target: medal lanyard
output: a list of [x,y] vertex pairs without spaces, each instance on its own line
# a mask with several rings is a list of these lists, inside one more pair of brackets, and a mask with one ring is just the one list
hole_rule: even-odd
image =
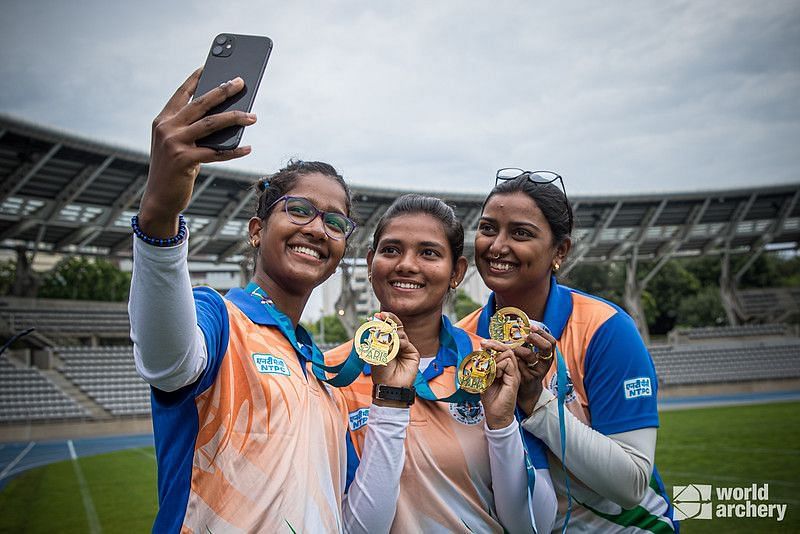
[[[456,353],[455,367],[457,370],[464,357],[472,352],[472,342],[467,333],[452,327],[447,318],[443,315],[440,336],[440,348],[434,362],[444,359],[439,357],[448,351]],[[469,393],[459,388],[457,372],[454,376],[454,382],[455,392],[445,397],[437,397],[429,385],[429,380],[422,372],[418,371],[414,386],[416,390],[417,396],[429,401],[455,403],[467,402],[476,403],[480,400],[480,395]],[[439,374],[429,377],[433,378]]]
[[[268,315],[278,327],[283,335],[289,340],[298,356],[301,360],[310,361],[312,365],[312,371],[318,379],[335,387],[347,386],[355,380],[363,369],[363,362],[351,353],[347,360],[338,365],[330,366],[325,365],[324,355],[304,330],[300,328],[307,338],[302,345],[298,340],[296,331],[288,317],[274,306],[273,302],[263,290],[263,289],[252,281],[246,286],[245,291],[254,298],[260,301]],[[327,373],[335,375],[328,378]]]
[[[567,508],[562,533],[566,532],[572,509],[572,502],[568,472],[566,466],[566,440],[565,417],[565,402],[568,384],[566,371],[567,367],[562,354],[556,344],[555,348],[556,356],[556,369],[559,427],[561,446],[561,462],[565,477],[565,487],[567,495]],[[489,338],[489,308],[485,306],[478,319],[477,332],[481,337]],[[533,491],[535,475],[535,471],[529,463],[530,455],[523,435],[523,446],[525,450],[529,490]],[[518,414],[521,422],[522,415]],[[520,424],[520,430],[523,430]]]

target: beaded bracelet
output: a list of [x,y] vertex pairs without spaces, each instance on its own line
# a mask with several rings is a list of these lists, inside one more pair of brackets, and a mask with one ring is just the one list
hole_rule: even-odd
[[134,215],[131,219],[131,225],[135,236],[136,236],[146,243],[158,247],[169,247],[174,246],[180,243],[186,238],[187,232],[187,226],[183,215],[179,213],[178,217],[179,223],[179,227],[177,235],[164,239],[151,237],[143,233],[139,225],[138,219],[138,215]]

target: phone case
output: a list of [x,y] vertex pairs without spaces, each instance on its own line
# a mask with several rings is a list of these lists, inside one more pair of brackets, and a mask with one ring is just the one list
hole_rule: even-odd
[[[236,110],[250,112],[271,52],[273,43],[270,38],[262,36],[253,36],[224,33],[215,37],[194,96],[202,95],[223,83],[238,76],[244,80],[245,86],[242,91],[210,110],[206,115],[211,115],[227,111]],[[229,150],[237,147],[240,143],[244,127],[240,126],[233,126],[215,132],[196,141],[196,145],[219,150]]]

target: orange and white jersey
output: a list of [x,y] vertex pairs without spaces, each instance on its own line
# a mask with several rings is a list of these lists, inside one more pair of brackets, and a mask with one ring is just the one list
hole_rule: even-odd
[[[494,499],[483,408],[479,401],[454,403],[431,401],[418,396],[410,411],[410,420],[406,435],[404,464],[400,480],[400,490],[391,532],[503,532],[504,528],[498,520]],[[436,398],[445,398],[456,391],[456,375],[459,358],[480,347],[481,338],[455,328],[443,317],[440,351],[422,374]],[[341,388],[346,400],[353,444],[359,458],[363,453],[369,410],[372,400],[372,382],[368,365],[363,372],[350,386]],[[353,346],[352,340],[325,353],[327,365],[335,365],[347,359]],[[464,348],[459,349],[454,341],[454,334],[466,340]],[[537,450],[540,460],[546,462],[544,447],[542,443]]]
[[195,383],[173,393],[152,389],[153,420],[158,464],[160,507],[153,530],[160,532],[337,532],[342,530],[341,505],[347,474],[347,414],[342,393],[318,380],[305,366],[309,365],[264,309],[264,304],[242,289],[233,289],[224,299],[208,287],[194,290],[198,321],[205,338],[209,358],[205,371]]
[[[568,385],[564,405],[576,418],[604,435],[658,427],[657,392],[658,383],[653,362],[630,316],[618,306],[599,298],[558,284],[553,276],[543,319],[557,341],[565,362]],[[673,510],[658,472],[654,466],[650,485],[644,498],[635,510],[625,510],[610,500],[584,489],[578,479],[572,482],[573,503],[568,530],[579,532],[671,532],[678,529],[678,523],[673,521]],[[461,320],[457,325],[470,332],[487,335],[490,318],[496,308],[493,292],[486,305]],[[561,477],[553,476],[559,499],[558,529],[563,524],[567,508],[566,489]],[[557,396],[557,370],[554,364],[543,379],[543,385]],[[551,453],[550,459],[558,464],[558,459]],[[569,470],[569,453],[565,467]]]

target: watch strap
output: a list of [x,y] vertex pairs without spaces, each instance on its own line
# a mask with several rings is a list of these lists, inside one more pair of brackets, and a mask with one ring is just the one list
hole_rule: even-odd
[[372,395],[374,399],[381,400],[401,402],[409,406],[414,404],[416,396],[416,391],[414,387],[396,387],[383,384],[374,384],[373,387]]

